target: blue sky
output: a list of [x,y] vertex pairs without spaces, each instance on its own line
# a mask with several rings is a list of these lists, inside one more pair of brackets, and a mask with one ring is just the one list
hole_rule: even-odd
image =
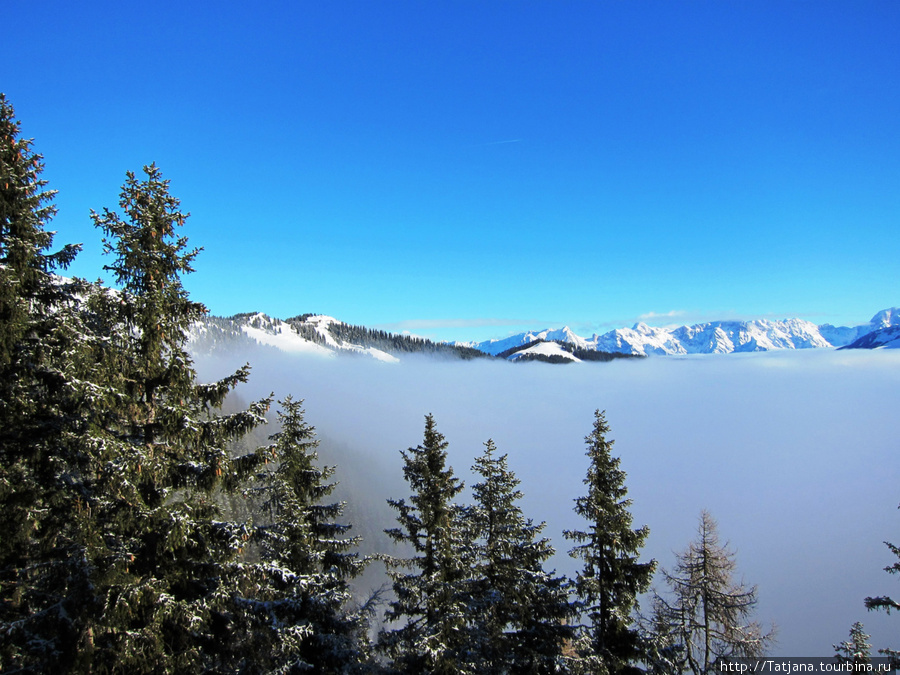
[[183,232],[205,250],[185,285],[217,315],[260,310],[281,317],[320,311],[354,323],[448,339],[479,339],[564,324],[585,335],[641,321],[659,325],[725,318],[801,318],[838,324],[860,324],[881,308],[900,304],[898,245],[900,208],[900,4],[893,2],[576,2],[436,2],[79,3],[31,1],[5,7],[3,90],[46,163],[45,176],[58,191],[57,242],[84,242],[84,251],[70,272],[93,279],[104,276],[99,233],[92,228],[89,210],[116,207],[125,172],[156,161],[191,215]]

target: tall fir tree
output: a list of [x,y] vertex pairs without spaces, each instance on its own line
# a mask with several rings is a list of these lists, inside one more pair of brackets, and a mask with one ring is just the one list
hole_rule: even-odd
[[286,397],[278,414],[281,430],[272,436],[271,459],[258,475],[257,487],[253,491],[261,502],[260,511],[268,520],[255,527],[253,541],[259,545],[260,562],[254,566],[255,587],[253,593],[238,597],[236,605],[246,621],[244,637],[232,642],[232,649],[246,657],[252,655],[254,668],[268,672],[307,672],[327,674],[365,672],[369,666],[368,631],[369,605],[356,605],[350,582],[361,573],[368,562],[355,552],[360,540],[347,536],[351,525],[337,523],[343,513],[344,503],[325,501],[337,485],[329,481],[335,471],[333,467],[319,466],[314,428],[305,422],[302,402]]
[[522,496],[518,480],[508,466],[507,455],[497,456],[494,441],[485,442],[485,452],[477,459],[473,471],[482,478],[473,488],[474,504],[468,519],[475,545],[475,567],[470,589],[470,647],[468,651],[474,672],[532,674],[557,673],[563,668],[565,648],[574,635],[570,621],[574,615],[574,607],[569,601],[569,581],[545,570],[544,566],[555,552],[548,539],[540,537],[545,524],[526,519],[518,503]]
[[49,254],[54,234],[45,228],[54,214],[53,195],[42,178],[43,158],[32,151],[32,141],[20,137],[20,124],[8,99],[0,93],[0,671],[31,670],[61,671],[74,655],[80,630],[77,610],[89,599],[91,569],[86,559],[86,538],[78,511],[83,501],[88,432],[84,421],[93,402],[93,389],[85,379],[85,343],[91,339],[77,310],[76,295],[84,290],[83,284],[54,277],[54,270],[64,269],[79,250],[71,245]]
[[97,542],[89,554],[96,571],[94,584],[98,607],[75,665],[79,670],[153,672],[228,670],[226,647],[232,620],[225,611],[244,568],[238,562],[248,534],[246,526],[224,520],[215,493],[238,488],[264,460],[262,451],[232,459],[228,444],[263,422],[268,400],[259,401],[246,410],[226,416],[216,412],[230,390],[248,377],[248,366],[213,384],[199,384],[186,348],[187,330],[206,310],[189,298],[181,283],[198,251],[187,249],[187,239],[174,234],[186,217],[155,164],[144,168],[144,181],[129,172],[119,200],[125,217],[107,209],[91,216],[105,234],[104,246],[114,259],[107,269],[113,272],[119,291],[97,293],[88,303],[109,338],[96,360],[102,370],[105,396],[92,421],[100,436],[94,449],[95,475],[87,503]]
[[762,657],[775,638],[774,628],[765,632],[759,622],[749,620],[757,603],[757,588],[734,580],[733,575],[736,568],[735,553],[720,543],[716,520],[705,510],[701,512],[696,539],[679,555],[673,573],[662,571],[671,592],[671,600],[654,594],[654,625],[656,634],[671,650],[676,671],[704,675],[715,672],[718,659],[734,657]]
[[401,452],[404,460],[404,475],[413,493],[408,502],[404,499],[387,501],[398,513],[399,527],[385,531],[395,542],[412,548],[412,558],[385,558],[395,595],[385,615],[386,622],[399,622],[396,628],[387,627],[380,633],[378,646],[395,672],[449,675],[468,672],[466,662],[467,587],[471,557],[471,546],[467,539],[463,520],[464,508],[453,501],[464,487],[446,464],[448,443],[437,430],[433,417],[427,415],[423,444]]
[[53,269],[65,269],[79,251],[79,246],[69,245],[54,253],[48,253],[55,233],[45,229],[57,210],[52,202],[56,191],[46,189],[48,183],[40,177],[44,168],[42,156],[32,152],[33,140],[21,138],[21,123],[16,119],[14,109],[4,94],[0,92],[0,368],[7,368],[19,359],[27,338],[41,329],[41,322],[53,319],[48,315],[63,298],[64,286],[54,284],[51,275]]
[[640,633],[634,625],[632,614],[637,607],[637,596],[649,589],[656,562],[639,563],[639,554],[649,533],[649,527],[632,529],[631,500],[627,498],[626,473],[619,468],[620,459],[611,455],[614,441],[606,439],[610,430],[605,418],[605,413],[598,410],[595,414],[593,430],[586,438],[587,453],[590,463],[584,483],[588,489],[587,495],[576,499],[575,512],[589,523],[589,529],[565,531],[564,536],[577,544],[570,552],[571,557],[583,560],[583,568],[578,572],[575,582],[576,592],[588,621],[582,645],[581,660],[590,671],[604,671],[611,675],[630,672],[644,655]]

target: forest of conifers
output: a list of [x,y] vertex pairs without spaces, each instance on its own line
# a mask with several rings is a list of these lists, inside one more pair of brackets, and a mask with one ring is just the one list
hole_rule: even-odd
[[[603,411],[587,421],[584,494],[574,499],[583,527],[564,533],[581,568],[571,580],[547,568],[554,551],[540,524],[522,512],[518,479],[491,440],[475,463],[471,503],[459,503],[463,485],[447,462],[447,444],[433,416],[426,416],[422,442],[402,452],[408,494],[389,501],[397,520],[385,531],[399,546],[373,557],[362,556],[341,502],[330,500],[332,469],[320,463],[315,436],[297,399],[263,399],[238,412],[223,413],[225,398],[251,374],[249,366],[218,382],[199,383],[186,344],[188,330],[207,310],[188,296],[181,282],[198,253],[178,231],[187,218],[156,165],[126,175],[118,208],[91,212],[103,242],[115,288],[59,276],[79,251],[69,244],[53,252],[53,192],[42,178],[43,159],[21,135],[12,105],[0,94],[0,592],[0,671],[59,673],[556,673],[711,672],[720,658],[764,655],[775,634],[752,620],[757,589],[734,580],[734,554],[718,541],[715,519],[702,512],[696,535],[669,572],[640,557],[649,529],[633,525],[625,481]],[[276,430],[268,443],[247,453],[236,451],[271,412]],[[368,565],[385,565],[390,584],[367,592],[354,583]],[[869,652],[861,625],[839,651],[850,659]],[[649,593],[655,571],[668,591]]]

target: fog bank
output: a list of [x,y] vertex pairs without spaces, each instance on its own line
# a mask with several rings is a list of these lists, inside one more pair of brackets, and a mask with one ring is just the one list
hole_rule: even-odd
[[340,460],[360,506],[409,495],[402,478],[399,450],[421,443],[425,413],[434,413],[438,428],[450,443],[450,461],[458,475],[470,483],[469,467],[491,437],[523,483],[525,515],[548,523],[546,532],[559,553],[555,562],[560,570],[573,574],[577,564],[565,554],[569,546],[560,531],[584,525],[572,511],[573,499],[583,494],[586,465],[584,438],[591,430],[594,409],[606,409],[616,454],[622,458],[636,526],[648,524],[652,532],[644,554],[671,568],[674,551],[683,549],[694,535],[700,509],[707,508],[719,522],[721,536],[737,550],[738,569],[746,582],[759,585],[758,620],[778,623],[779,643],[772,653],[779,656],[823,656],[833,654],[832,644],[845,640],[852,622],[863,621],[875,647],[900,648],[899,618],[865,612],[863,597],[900,594],[897,580],[881,570],[895,561],[882,541],[900,542],[900,456],[897,445],[897,412],[900,408],[900,352],[826,350],[675,357],[562,366],[497,362],[443,362],[412,358],[395,365],[354,358],[332,359],[287,355],[263,349],[226,358],[197,358],[201,378],[219,377],[248,360],[254,366],[250,382],[239,389],[244,398],[289,394],[305,399],[306,418],[322,435],[349,449]]

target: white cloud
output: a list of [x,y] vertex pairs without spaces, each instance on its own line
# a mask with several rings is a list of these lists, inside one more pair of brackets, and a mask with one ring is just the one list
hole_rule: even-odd
[[687,314],[684,310],[671,310],[671,311],[662,313],[652,312],[652,311],[639,316],[639,320],[644,321],[657,321],[661,319],[672,319],[676,317],[683,316]]
[[446,328],[464,328],[503,327],[527,325],[529,326],[544,325],[548,322],[532,319],[477,318],[476,318],[451,318],[447,319],[414,319],[378,324],[373,327],[389,331],[430,330]]
[[[583,438],[589,432],[594,408],[605,409],[627,480],[636,526],[647,524],[652,529],[645,553],[667,568],[673,564],[672,551],[683,548],[693,536],[700,508],[708,508],[719,521],[722,535],[738,550],[739,573],[759,588],[758,619],[779,624],[779,654],[828,654],[856,620],[863,620],[877,647],[891,646],[897,618],[865,613],[863,597],[897,593],[896,582],[881,570],[894,561],[882,541],[899,542],[900,460],[896,440],[896,411],[900,403],[900,352],[808,350],[791,352],[650,358],[638,361],[562,366],[497,362],[439,362],[413,359],[391,366],[352,359],[277,358],[237,354],[233,366],[249,359],[255,368],[243,396],[291,393],[306,400],[307,419],[322,433],[355,450],[362,462],[378,462],[390,480],[370,479],[351,499],[383,507],[385,498],[405,497],[399,450],[421,443],[424,414],[431,412],[450,444],[450,460],[457,473],[468,480],[468,469],[488,438],[493,438],[521,480],[527,516],[549,522],[546,532],[559,552],[554,565],[571,575],[577,564],[564,554],[569,546],[560,531],[582,525],[572,511],[572,499],[582,494],[586,465]],[[205,362],[202,370],[214,376],[228,371],[227,365]]]

